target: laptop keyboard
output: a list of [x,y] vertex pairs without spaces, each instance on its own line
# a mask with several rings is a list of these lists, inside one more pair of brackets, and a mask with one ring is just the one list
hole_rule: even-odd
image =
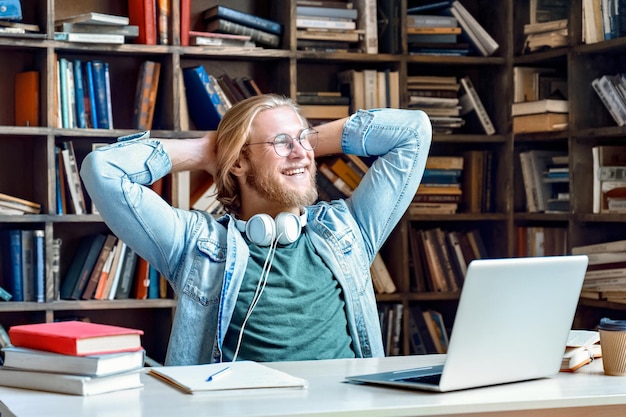
[[414,377],[402,378],[397,381],[408,382],[412,382],[423,383],[431,385],[439,385],[440,380],[441,378],[441,374],[433,374],[429,375],[425,375]]

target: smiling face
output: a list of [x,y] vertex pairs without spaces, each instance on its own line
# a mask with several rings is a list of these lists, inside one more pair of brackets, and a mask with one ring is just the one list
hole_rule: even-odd
[[[301,206],[312,204],[317,198],[314,152],[306,150],[295,140],[291,154],[285,157],[278,156],[271,144],[261,144],[246,147],[242,152],[239,163],[232,172],[239,178],[242,201],[242,218],[247,218],[261,211],[274,216],[280,212],[287,211],[299,214]],[[271,142],[279,134],[283,133],[295,138],[305,126],[291,107],[279,107],[260,112],[254,119],[248,144]]]

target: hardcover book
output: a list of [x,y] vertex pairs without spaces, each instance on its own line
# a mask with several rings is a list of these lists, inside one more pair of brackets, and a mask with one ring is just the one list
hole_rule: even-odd
[[13,326],[8,330],[11,342],[13,346],[47,351],[69,355],[80,356],[136,351],[142,349],[141,340],[142,330],[110,325],[79,321],[63,321],[59,322],[40,323]]
[[263,31],[278,35],[283,34],[283,26],[279,23],[275,21],[220,5],[216,5],[208,9],[204,12],[204,20],[211,20],[217,18],[225,19],[236,23]]

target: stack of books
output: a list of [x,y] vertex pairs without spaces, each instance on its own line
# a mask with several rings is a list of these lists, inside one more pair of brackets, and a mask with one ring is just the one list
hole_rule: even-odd
[[458,206],[461,201],[462,191],[460,180],[463,170],[464,158],[461,156],[430,156],[427,161],[423,179],[409,208],[409,214],[453,214],[457,212]]
[[449,134],[464,125],[464,120],[461,116],[461,106],[459,100],[460,85],[456,76],[421,76],[415,75],[407,77],[407,87],[409,98],[408,108],[422,110],[427,113],[431,121],[433,128],[433,132],[439,134]]
[[587,255],[589,261],[583,285],[582,297],[586,298],[603,299],[608,301],[622,304],[626,303],[626,290],[623,288],[626,283],[626,240],[617,240],[572,247],[572,255]]
[[13,326],[8,331],[12,346],[3,348],[4,364],[0,369],[0,385],[21,388],[86,396],[121,390],[142,387],[140,376],[145,360],[145,353],[141,345],[142,330],[80,321],[67,321]]
[[55,22],[55,30],[54,39],[62,41],[86,43],[111,44],[124,44],[127,38],[132,39],[136,38],[139,34],[139,27],[136,25],[131,25],[128,17],[95,12],[91,12],[58,19]]
[[415,14],[407,16],[407,32],[408,50],[410,54],[431,55],[441,55],[464,56],[469,54],[469,44],[465,42],[459,42],[459,37],[463,31],[458,24],[458,20],[453,16],[437,15]]
[[251,41],[253,41],[257,44],[265,47],[276,48],[280,46],[283,29],[283,25],[276,21],[220,5],[216,5],[204,11],[203,18],[205,22],[206,32],[223,33],[229,34],[250,36]]
[[336,2],[332,7],[328,6],[298,5],[296,9],[296,27],[297,49],[304,50],[333,52],[340,51],[357,51],[359,41],[364,34],[364,30],[357,30],[358,9],[354,8],[352,2]]
[[34,214],[39,214],[41,211],[41,204],[28,200],[16,197],[8,194],[0,193],[0,215],[11,215]]
[[525,42],[524,47],[524,52],[530,52],[567,46],[568,42],[568,19],[555,20],[538,23],[530,23],[524,25]]
[[350,97],[342,95],[339,91],[299,91],[297,94],[297,103],[303,115],[313,124],[318,124],[326,121],[349,116],[349,111]]

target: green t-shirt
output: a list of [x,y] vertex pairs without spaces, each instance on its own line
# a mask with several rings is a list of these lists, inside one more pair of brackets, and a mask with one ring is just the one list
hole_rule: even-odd
[[[342,290],[330,270],[316,252],[307,235],[303,234],[297,241],[289,245],[277,248],[266,285],[253,312],[246,323],[237,360],[272,361],[322,359],[355,357],[349,333]],[[224,359],[231,360],[234,354],[242,323],[252,301],[270,248],[249,244],[250,256],[231,323],[226,335],[223,347]]]

